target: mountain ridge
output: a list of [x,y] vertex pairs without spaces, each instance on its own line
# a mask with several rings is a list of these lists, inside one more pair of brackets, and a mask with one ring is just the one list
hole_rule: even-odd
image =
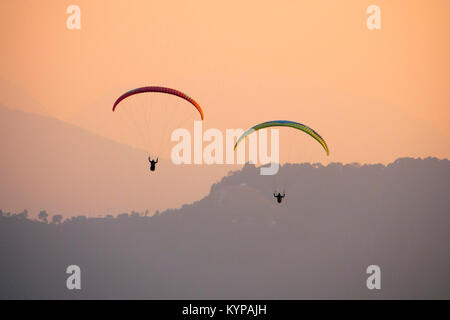
[[[223,166],[176,166],[167,161],[160,161],[157,172],[151,173],[148,167],[147,155],[144,151],[95,134],[70,123],[36,114],[0,107],[0,115],[3,121],[0,131],[2,152],[0,177],[1,185],[0,201],[4,210],[16,211],[25,209],[34,212],[44,209],[54,213],[69,216],[75,213],[96,214],[118,213],[124,211],[149,209],[151,211],[180,206],[184,203],[197,199],[208,192],[210,184],[223,175],[227,169]],[[197,180],[197,188],[188,188],[193,178]]]

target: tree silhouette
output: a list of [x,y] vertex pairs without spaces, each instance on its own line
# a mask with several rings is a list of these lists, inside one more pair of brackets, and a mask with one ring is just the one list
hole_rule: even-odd
[[40,211],[38,215],[38,219],[45,223],[48,223],[47,216],[48,218],[48,214],[45,210],[41,210],[43,211]]
[[62,222],[63,216],[60,214],[56,214],[58,215],[54,215],[52,218],[52,223],[59,224]]
[[133,210],[130,215],[132,217],[139,217],[139,213]]
[[15,214],[16,217],[22,219],[26,219],[28,216],[28,212],[26,208],[25,210],[17,214]]

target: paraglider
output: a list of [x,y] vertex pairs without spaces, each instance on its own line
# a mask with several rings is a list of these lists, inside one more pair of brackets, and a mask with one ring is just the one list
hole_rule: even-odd
[[276,190],[273,195],[274,195],[275,199],[276,197],[278,204],[279,202],[280,204],[285,196],[285,194],[284,191],[282,196],[281,193],[278,192],[278,194],[276,194]]
[[197,109],[201,116],[201,119],[204,120],[204,114],[202,109],[196,101],[185,94],[177,90],[165,87],[155,86],[146,86],[148,87],[143,87],[131,90],[125,93],[118,98],[114,104],[112,110],[114,112],[118,104],[123,100],[133,95],[143,93],[148,93],[152,92],[156,93],[163,93],[172,95],[177,96],[187,101],[193,105]]
[[150,163],[150,169],[151,171],[155,171],[156,168],[155,167],[158,162],[158,159],[160,158],[155,159],[157,160],[152,160],[150,156],[149,155],[148,159]]
[[[325,141],[316,131],[309,127],[303,124],[297,122],[285,120],[276,120],[274,121],[269,121],[258,124],[249,129],[242,134],[238,139],[234,146],[235,151],[240,142],[246,138],[250,134],[261,129],[272,127],[290,127],[302,131],[306,133],[315,139],[323,147],[328,157],[329,153],[329,149]],[[273,194],[279,204],[281,204],[283,199],[285,196],[285,192],[281,193],[275,191]]]
[[245,137],[256,131],[264,128],[273,127],[289,127],[300,130],[306,133],[312,137],[320,143],[326,152],[328,157],[329,153],[329,149],[324,139],[315,131],[311,128],[303,124],[297,122],[284,120],[277,120],[275,121],[269,121],[262,123],[256,125],[246,131],[241,135],[237,141],[234,146],[234,150],[236,150],[237,146]]
[[[151,154],[156,154],[160,157],[167,147],[171,131],[175,127],[180,125],[185,121],[193,120],[193,117],[199,115],[202,121],[205,117],[202,109],[196,101],[184,93],[175,89],[159,86],[145,86],[128,91],[121,95],[113,104],[112,111],[115,112],[120,109],[120,114],[124,116],[125,123],[130,126],[130,134],[137,133],[140,141],[136,141],[140,147],[144,147]],[[155,171],[159,157],[153,158],[149,157],[150,171]]]

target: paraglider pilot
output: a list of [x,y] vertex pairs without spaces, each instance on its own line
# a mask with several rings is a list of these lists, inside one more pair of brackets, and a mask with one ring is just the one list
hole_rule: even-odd
[[148,159],[150,163],[150,169],[151,171],[155,171],[156,165],[158,162],[158,157],[156,160],[152,160],[149,155]]
[[276,190],[273,195],[274,195],[275,199],[276,198],[278,203],[281,203],[283,198],[285,197],[285,195],[284,191],[282,196],[281,193],[276,194]]

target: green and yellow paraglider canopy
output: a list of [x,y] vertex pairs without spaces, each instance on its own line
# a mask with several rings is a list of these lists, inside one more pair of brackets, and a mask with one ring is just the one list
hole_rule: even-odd
[[327,145],[324,139],[315,131],[311,128],[303,124],[297,122],[284,120],[276,120],[274,121],[269,121],[262,123],[256,125],[244,132],[239,138],[234,146],[234,150],[236,150],[237,146],[247,136],[256,131],[264,128],[273,127],[289,127],[303,131],[311,136],[320,143],[329,156],[329,150]]

